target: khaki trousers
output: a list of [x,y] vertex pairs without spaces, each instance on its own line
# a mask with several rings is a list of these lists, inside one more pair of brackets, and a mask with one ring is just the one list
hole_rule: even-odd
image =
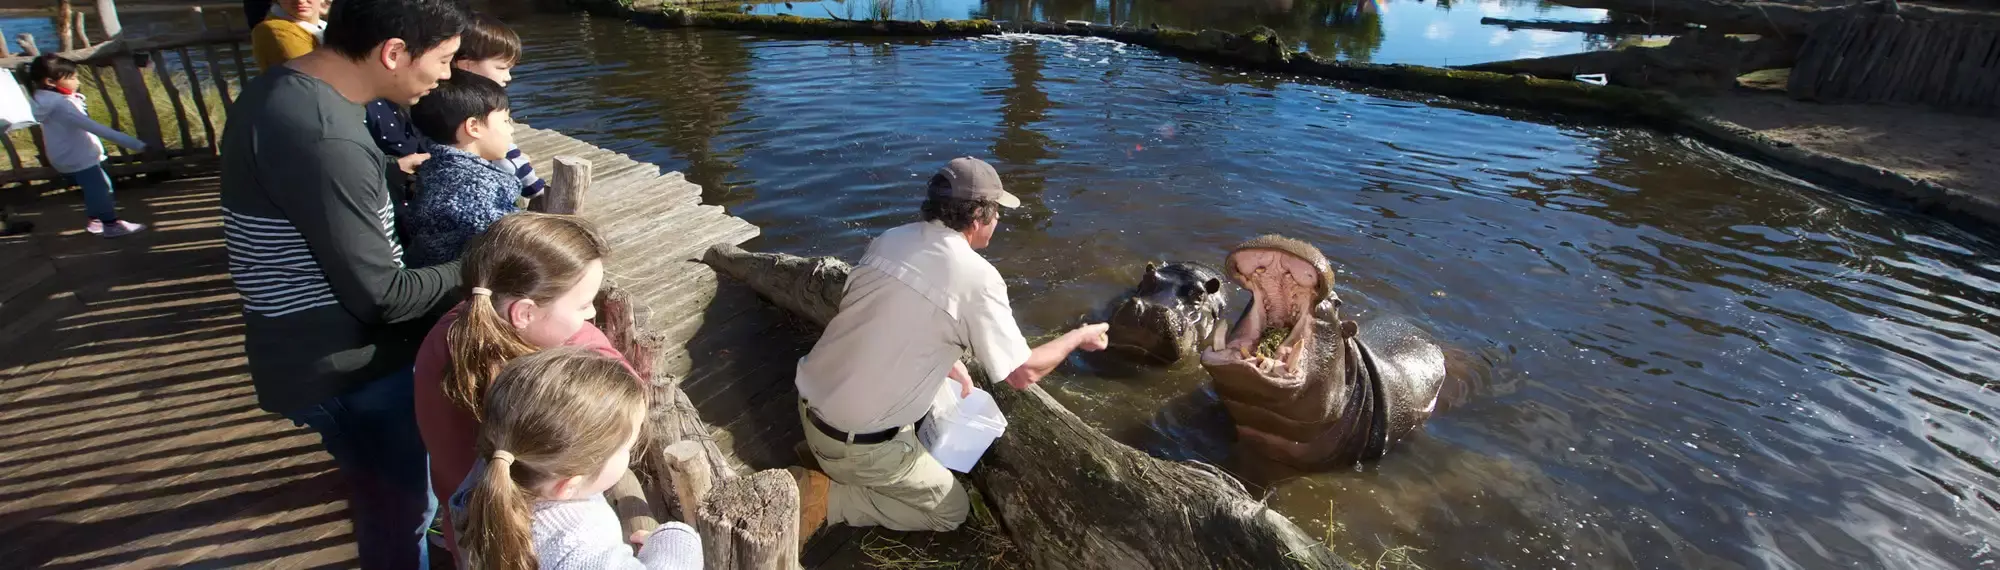
[[967,493],[962,484],[923,448],[913,427],[906,426],[891,440],[874,444],[852,444],[830,437],[814,425],[807,416],[805,403],[801,400],[799,409],[807,443],[823,470],[833,482],[830,489],[827,522],[859,527],[877,526],[900,531],[948,531],[956,529],[967,517],[970,507]]

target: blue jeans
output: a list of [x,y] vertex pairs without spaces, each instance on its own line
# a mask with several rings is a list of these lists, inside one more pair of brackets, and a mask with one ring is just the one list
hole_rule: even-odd
[[101,164],[84,170],[65,174],[72,182],[80,186],[84,195],[86,212],[89,217],[108,224],[117,221],[112,184],[107,173]]
[[416,426],[413,399],[413,370],[406,368],[349,393],[286,415],[289,420],[316,430],[351,487],[349,506],[362,569],[428,569],[428,547],[425,534],[438,507],[429,482],[428,458]]

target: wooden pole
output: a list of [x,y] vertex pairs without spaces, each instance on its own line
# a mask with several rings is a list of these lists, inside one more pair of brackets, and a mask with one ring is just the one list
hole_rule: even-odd
[[87,24],[80,11],[72,18],[77,47],[88,47],[92,44],[86,32]]
[[12,169],[17,170],[27,167],[23,162],[16,145],[7,133],[0,133],[0,145],[4,145],[5,150],[9,158]]
[[[151,56],[156,65],[152,66],[174,111],[175,122],[181,137],[180,142],[183,149],[192,148],[193,139],[190,127],[191,120],[168,65],[164,65],[165,52],[153,52]],[[185,63],[187,59],[188,51],[182,48],[179,53]]]
[[[211,154],[219,154],[218,139],[210,109],[189,50],[182,48],[178,52],[181,57],[195,107],[202,125],[206,146],[212,150]],[[184,139],[183,146],[190,149],[190,139]],[[171,83],[170,79],[163,77],[163,81]],[[160,68],[166,68],[163,62]]]
[[530,210],[538,212],[561,214],[574,214],[580,211],[591,180],[591,161],[579,157],[566,155],[553,158],[554,171],[547,189],[543,194],[530,201]]
[[689,522],[696,520],[700,506],[713,485],[712,472],[706,452],[698,442],[683,440],[669,446],[663,452],[667,471],[673,487],[672,494],[682,511],[678,515],[682,521]]
[[799,491],[791,475],[783,470],[767,470],[747,476],[730,479],[715,487],[703,504],[693,525],[703,540],[704,564],[709,567],[766,570],[790,570],[799,568]]
[[115,75],[127,100],[127,108],[131,114],[137,137],[149,147],[144,154],[150,158],[161,158],[166,156],[158,112],[151,98],[147,83],[129,53],[119,53],[114,59]]
[[125,130],[118,107],[112,104],[108,83],[104,81],[100,69],[95,66],[82,66],[83,70],[88,71],[98,90],[98,104],[102,105],[110,119],[110,125],[114,130]]
[[644,491],[634,474],[628,470],[612,488],[606,491],[605,496],[619,516],[624,537],[629,537],[640,530],[650,531],[658,527],[659,523],[654,517]]
[[[209,73],[219,94],[223,109],[215,110],[219,112],[233,104],[229,90],[225,67],[220,64],[214,43],[204,43],[202,47]],[[215,147],[219,154],[219,144],[215,139],[211,123],[212,119],[202,95],[198,77],[193,70],[193,64],[184,57],[183,63],[189,70],[189,81],[196,86],[192,88],[197,98],[197,107],[202,109],[204,124],[210,133],[210,146]],[[199,6],[192,8],[191,14],[197,30],[205,32],[209,29],[202,10]],[[231,42],[232,46],[240,42]]]
[[71,22],[75,15],[70,0],[59,0],[58,4],[57,25],[55,30],[59,37],[58,46],[58,52],[67,52],[74,49],[72,32],[73,26]]
[[122,28],[115,4],[115,0],[95,0],[101,27],[108,38],[118,38],[122,32]]

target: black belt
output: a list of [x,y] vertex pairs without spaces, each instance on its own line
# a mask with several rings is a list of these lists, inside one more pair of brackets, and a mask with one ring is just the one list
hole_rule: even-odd
[[[876,432],[856,434],[852,434],[836,429],[822,420],[808,406],[806,415],[815,428],[833,439],[856,444],[878,444],[891,440],[901,431],[901,427],[891,428]],[[928,413],[915,423],[912,429],[919,429],[928,418]]]

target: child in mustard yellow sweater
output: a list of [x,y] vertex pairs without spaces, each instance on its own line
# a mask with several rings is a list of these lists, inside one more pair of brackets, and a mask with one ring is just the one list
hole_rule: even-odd
[[252,52],[261,69],[266,71],[311,51],[322,41],[325,25],[322,16],[327,8],[327,0],[281,0],[274,4],[268,16],[251,31]]

